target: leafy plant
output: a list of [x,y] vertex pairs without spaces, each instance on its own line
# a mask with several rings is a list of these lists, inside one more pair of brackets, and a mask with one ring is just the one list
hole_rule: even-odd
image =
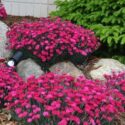
[[58,9],[50,14],[53,16],[58,16],[64,19],[69,20],[86,28],[88,28],[95,31],[96,35],[101,38],[101,42],[108,46],[110,49],[119,48],[119,46],[121,46],[125,45],[125,3],[123,0],[56,0],[56,2],[55,2],[58,8]]
[[0,3],[0,19],[5,19],[7,16],[6,10],[5,9],[3,5],[3,4]]
[[83,28],[80,26],[78,26],[68,21],[63,21],[59,18],[55,19],[46,18],[42,18],[38,20],[33,22],[25,21],[15,24],[11,27],[10,31],[8,31],[7,36],[9,40],[10,45],[9,47],[14,50],[23,49],[27,50],[40,59],[41,59],[41,62],[48,62],[55,58],[59,56],[65,55],[69,55],[71,57],[78,55],[80,55],[83,57],[85,57],[90,54],[95,50],[97,49],[99,45],[98,38],[96,38],[93,31]]
[[0,106],[1,108],[4,104],[5,99],[6,101],[5,96],[7,96],[8,93],[11,89],[17,82],[17,80],[20,84],[22,82],[22,78],[20,77],[19,77],[18,73],[15,72],[14,68],[7,67],[5,64],[0,64]]
[[81,125],[79,124],[88,125],[94,125],[111,124],[114,119],[118,118],[119,114],[125,111],[125,73],[113,74],[113,76],[105,76],[107,80],[103,85],[101,81],[93,81],[82,76],[81,76],[76,79],[71,76],[67,75],[59,75],[51,73],[46,73],[48,74],[43,75],[36,79],[35,77],[31,76],[24,84],[17,82],[14,86],[9,93],[6,98],[8,102],[7,105],[10,110],[20,119],[24,120],[26,125],[28,124],[32,125],[37,124],[46,125],[44,124],[63,125]]

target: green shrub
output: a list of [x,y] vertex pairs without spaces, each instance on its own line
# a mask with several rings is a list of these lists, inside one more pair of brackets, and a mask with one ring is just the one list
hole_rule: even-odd
[[118,48],[124,45],[125,45],[125,4],[124,0],[62,0],[56,0],[56,2],[55,2],[58,8],[58,9],[50,14],[50,15],[54,16],[58,16],[64,19],[69,20],[70,20],[75,23],[83,26],[86,28],[88,28],[94,30],[97,36],[100,37],[101,42],[108,46],[110,48]]
[[112,56],[113,59],[120,60],[118,61],[124,64],[125,64],[125,56],[121,55],[116,55]]

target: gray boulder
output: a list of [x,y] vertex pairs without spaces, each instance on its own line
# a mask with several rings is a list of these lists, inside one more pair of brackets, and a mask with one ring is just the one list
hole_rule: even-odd
[[6,49],[7,41],[6,33],[8,29],[8,26],[4,23],[1,21],[0,22],[0,58],[6,58],[10,57],[11,51],[11,50]]
[[50,66],[50,71],[55,73],[58,74],[68,74],[74,77],[77,77],[82,75],[83,77],[84,73],[83,75],[82,71],[75,67],[73,63],[69,62],[61,62],[59,63],[58,63],[54,65],[51,67]]
[[22,61],[17,65],[17,71],[21,77],[25,80],[30,76],[33,75],[37,78],[38,77],[43,74],[45,73],[42,71],[40,66],[35,63],[32,59],[27,59]]
[[119,61],[112,59],[99,59],[93,66],[93,70],[90,71],[89,74],[93,80],[94,79],[105,80],[105,79],[104,75],[107,74],[107,75],[111,75],[113,71],[114,72],[117,73],[125,71],[125,65],[120,63]]

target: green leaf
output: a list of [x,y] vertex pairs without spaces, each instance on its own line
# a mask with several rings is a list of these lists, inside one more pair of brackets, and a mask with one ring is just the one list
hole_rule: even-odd
[[118,36],[114,36],[113,38],[116,44],[118,44],[120,37]]
[[122,11],[124,15],[125,13],[125,8],[122,8]]
[[103,41],[103,40],[107,38],[105,37],[107,36],[104,35],[100,36],[100,40]]
[[112,45],[112,37],[109,36],[107,40],[109,46],[111,47]]
[[125,43],[125,34],[122,38],[121,43],[121,45],[124,45]]
[[103,28],[105,29],[102,29],[101,33],[104,35],[106,34],[107,30],[107,28]]

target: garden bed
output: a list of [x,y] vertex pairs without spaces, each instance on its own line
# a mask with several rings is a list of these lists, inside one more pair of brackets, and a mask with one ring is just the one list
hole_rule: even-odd
[[[107,78],[108,82],[107,80],[106,85],[103,85],[98,82],[100,81],[89,80],[83,77],[81,77],[77,80],[68,75],[64,77],[62,74],[62,76],[54,74],[49,73],[42,76],[37,79],[33,77],[29,78],[28,82],[22,81],[18,75],[14,73],[14,77],[12,72],[10,71],[11,75],[9,74],[5,74],[9,71],[7,67],[7,72],[3,70],[3,73],[1,70],[1,80],[8,85],[7,89],[12,87],[14,91],[10,91],[7,97],[5,98],[9,100],[8,104],[10,109],[14,109],[20,118],[25,118],[25,123],[26,121],[30,124],[36,125],[36,122],[42,123],[44,125],[47,123],[53,125],[58,122],[58,125],[71,125],[75,125],[76,123],[79,125],[83,122],[86,123],[83,125],[89,125],[90,122],[94,125],[96,124],[99,125],[103,122],[106,123],[102,125],[107,125],[110,121],[112,125],[116,125],[116,123],[110,116],[114,115],[115,113],[122,112],[123,110],[122,102],[124,102],[124,98],[122,94],[120,92],[124,91],[124,84],[121,83],[125,81],[121,81],[122,77],[124,78],[125,74],[120,74],[118,77],[114,75],[111,79],[111,81],[108,76]],[[37,20],[37,18],[31,17],[8,16],[8,17],[4,22],[10,27],[13,23],[21,21],[26,19],[31,20]],[[19,124],[14,121],[12,123],[11,118],[9,111],[7,114],[7,118],[3,117],[4,121],[3,125],[14,125]],[[15,100],[17,99],[20,104],[21,108],[24,109],[26,108],[29,109],[28,112],[22,112],[22,113],[13,100]],[[26,100],[30,100],[28,101],[32,103],[28,107],[24,107],[28,104],[24,99],[22,105],[22,100],[18,100],[18,98],[22,98],[22,94],[18,95],[18,93],[21,93],[25,95]],[[57,109],[59,109],[62,114],[65,113],[66,117],[66,119],[62,117],[60,117],[60,113],[56,112],[56,110]],[[36,28],[34,32],[35,34],[36,32],[41,25],[42,23],[42,28],[45,27],[42,22],[38,22],[39,25]],[[15,85],[14,83],[15,87],[14,89],[9,82],[9,77],[14,82],[12,83],[16,82]],[[94,106],[95,106],[96,112],[97,112],[96,117],[101,120],[97,120],[93,114],[93,111],[95,114],[95,110],[91,109]],[[17,28],[15,31],[15,28],[13,33],[9,34],[10,38],[18,32]],[[125,124],[118,119],[117,123],[121,125]],[[113,89],[115,85],[116,88],[121,87],[120,90],[115,93],[117,89]],[[6,117],[6,111],[2,110],[2,115]],[[92,117],[83,117],[84,112],[85,113]],[[33,92],[36,98],[32,98],[32,96],[31,87]],[[35,50],[39,50],[39,45],[35,46]],[[40,116],[41,117],[43,118],[42,121],[38,121]],[[115,96],[109,97],[110,94],[115,94]],[[19,91],[17,90],[18,86],[20,86],[20,90]],[[105,114],[110,114],[108,115],[103,116],[100,114]],[[27,29],[29,29],[29,27],[28,28],[24,25],[24,31],[26,27]],[[20,39],[17,39],[18,43],[20,43]],[[71,27],[71,33],[74,31]],[[41,97],[46,100],[43,100],[38,97]],[[70,115],[70,112],[73,112],[73,115]],[[50,114],[53,117],[48,118]],[[22,28],[22,24],[19,28],[18,29]],[[32,26],[34,27],[30,27],[34,29],[35,25]],[[66,110],[67,112],[63,112],[63,110]],[[84,85],[82,84],[77,84],[80,83],[84,83]],[[113,87],[109,87],[108,85],[113,86]],[[70,42],[70,39],[66,40]],[[38,41],[34,41],[35,44]],[[21,81],[18,84],[17,81]],[[45,88],[42,91],[41,88]],[[64,96],[66,92],[67,96]],[[100,107],[100,112],[98,112],[98,111]],[[41,110],[43,114],[42,116],[41,114]],[[107,122],[103,121],[105,120],[109,121]],[[24,37],[27,33],[23,35]],[[48,40],[48,38],[50,37],[46,36]],[[49,83],[45,81],[50,81]],[[26,86],[21,86],[22,84]],[[98,90],[97,94],[95,92]],[[103,108],[103,106],[104,102],[105,104]],[[32,25],[27,25],[27,26],[31,26]],[[36,82],[39,81],[39,84]],[[26,89],[25,93],[23,90],[25,90]],[[88,35],[88,31],[86,34]],[[61,36],[60,34],[57,36]],[[54,38],[54,42],[55,44],[55,40]],[[60,84],[60,80],[62,80],[61,82]],[[118,82],[116,85],[116,81]],[[81,104],[81,100],[82,98],[82,102]],[[95,100],[93,101],[91,102],[91,100]],[[64,105],[64,101],[66,105]],[[92,103],[93,106],[91,106],[91,104]],[[54,111],[53,109],[55,108],[56,108]],[[90,113],[90,109],[92,110]],[[49,121],[53,120],[53,122]],[[34,35],[33,37],[30,38],[34,38]],[[11,41],[15,41],[15,38],[14,40]],[[41,38],[40,41],[38,42],[41,42]],[[120,79],[116,79],[119,78],[120,76]],[[36,105],[32,105],[35,104],[36,102]],[[49,27],[47,30],[48,31]],[[21,31],[22,34],[22,29]],[[84,57],[84,52],[83,55]],[[91,91],[94,90],[96,91]],[[37,94],[39,93],[40,95]],[[87,95],[85,94],[88,93]],[[26,95],[28,94],[29,96]],[[51,99],[50,97],[51,94]],[[61,101],[60,99],[61,96]],[[107,100],[104,99],[106,98]],[[44,107],[45,109],[42,108]],[[9,123],[6,122],[8,121]]]

